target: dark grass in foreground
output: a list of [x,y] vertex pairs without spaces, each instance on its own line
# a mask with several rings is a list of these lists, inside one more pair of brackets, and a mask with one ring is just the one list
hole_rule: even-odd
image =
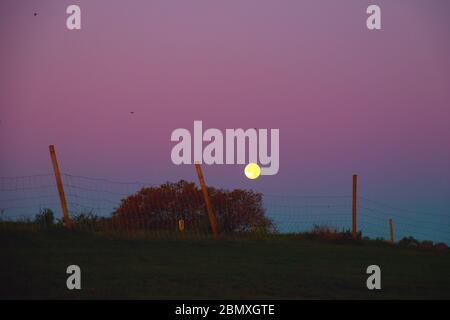
[[[373,241],[365,241],[358,244],[338,244],[309,240],[301,236],[280,235],[260,238],[223,239],[216,241],[205,238],[192,239],[144,237],[132,240],[119,237],[54,229],[30,231],[0,230],[0,299],[20,298],[43,299],[53,298],[62,299],[84,298],[117,299],[121,298],[146,299],[327,299],[349,298],[353,299],[408,298],[450,298],[450,253],[446,251],[406,248]],[[66,290],[66,267],[71,264],[78,264],[82,270],[82,291]],[[380,265],[382,272],[382,291],[369,291],[366,287],[366,267],[372,264]]]

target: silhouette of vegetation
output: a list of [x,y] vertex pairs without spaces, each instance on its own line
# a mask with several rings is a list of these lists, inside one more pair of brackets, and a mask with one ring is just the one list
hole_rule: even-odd
[[435,243],[432,241],[427,240],[421,241],[418,240],[411,236],[407,237],[404,237],[404,238],[400,240],[398,244],[401,246],[414,248],[431,249],[443,250],[444,251],[448,250],[449,248],[446,244],[441,242],[439,243]]
[[80,229],[88,229],[88,230],[95,227],[101,227],[103,222],[106,226],[106,222],[110,222],[111,219],[106,217],[101,217],[92,213],[93,212],[83,212],[76,215],[72,216],[71,220],[72,224],[72,226],[77,228]]
[[[135,194],[123,199],[119,207],[113,213],[113,224],[129,229],[146,229],[173,230],[178,228],[178,221],[183,220],[186,231],[209,230],[209,223],[201,190],[193,183],[182,180],[175,183],[168,182],[157,187],[144,188]],[[208,187],[208,192],[218,224],[220,233],[239,232],[271,232],[276,231],[273,222],[265,216],[265,211],[262,205],[262,194],[249,190],[236,189],[231,191]]]
[[419,247],[420,243],[420,242],[413,237],[411,236],[407,237],[405,237],[399,241],[399,245],[408,247],[412,247],[416,248]]
[[311,231],[305,233],[306,237],[313,240],[321,240],[338,243],[362,242],[362,236],[361,231],[357,232],[355,240],[353,237],[351,230],[344,230],[340,231],[336,228],[328,225],[314,225]]
[[54,214],[52,210],[47,208],[43,208],[35,217],[34,222],[42,226],[47,227],[54,225],[55,221]]

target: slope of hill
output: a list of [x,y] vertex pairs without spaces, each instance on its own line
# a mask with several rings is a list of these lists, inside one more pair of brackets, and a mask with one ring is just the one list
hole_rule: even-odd
[[[450,298],[450,253],[446,251],[404,248],[372,241],[359,244],[337,244],[305,240],[292,236],[279,236],[263,239],[220,240],[200,239],[162,239],[150,238],[130,240],[110,236],[58,231],[19,232],[0,231],[0,299],[17,298],[63,298],[114,298],[165,299],[188,298],[211,299],[222,298],[285,299],[326,299],[347,298],[351,299],[432,298]],[[366,287],[366,267],[372,264],[380,265],[382,272],[382,291],[369,291]],[[66,290],[66,267],[72,264],[80,265],[82,272],[82,290]]]

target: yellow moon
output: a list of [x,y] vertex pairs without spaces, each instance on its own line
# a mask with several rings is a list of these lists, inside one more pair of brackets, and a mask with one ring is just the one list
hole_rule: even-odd
[[248,163],[250,164],[246,165],[244,172],[247,178],[251,179],[255,179],[259,177],[260,176],[261,170],[257,163]]

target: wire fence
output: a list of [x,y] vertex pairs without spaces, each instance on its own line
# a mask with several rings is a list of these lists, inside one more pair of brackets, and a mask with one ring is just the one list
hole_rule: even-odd
[[[201,190],[192,183],[179,183],[158,185],[150,182],[124,182],[98,178],[80,176],[62,173],[62,179],[70,217],[79,228],[97,230],[125,230],[129,232],[151,231],[157,233],[167,232],[209,234],[209,223]],[[311,231],[316,226],[324,226],[340,231],[351,230],[352,220],[352,196],[296,196],[264,194],[240,190],[226,191],[212,188],[208,188],[215,215],[221,233],[255,232],[285,234]],[[403,209],[360,196],[357,200],[357,225],[363,236],[371,238],[390,240],[389,219],[393,219],[394,241],[409,236],[422,240],[450,243],[450,215],[434,213],[426,213]],[[46,218],[43,214],[48,209],[55,213],[55,218],[62,220],[61,208],[54,174],[45,174],[19,177],[0,177],[0,218],[3,223],[32,223]]]

